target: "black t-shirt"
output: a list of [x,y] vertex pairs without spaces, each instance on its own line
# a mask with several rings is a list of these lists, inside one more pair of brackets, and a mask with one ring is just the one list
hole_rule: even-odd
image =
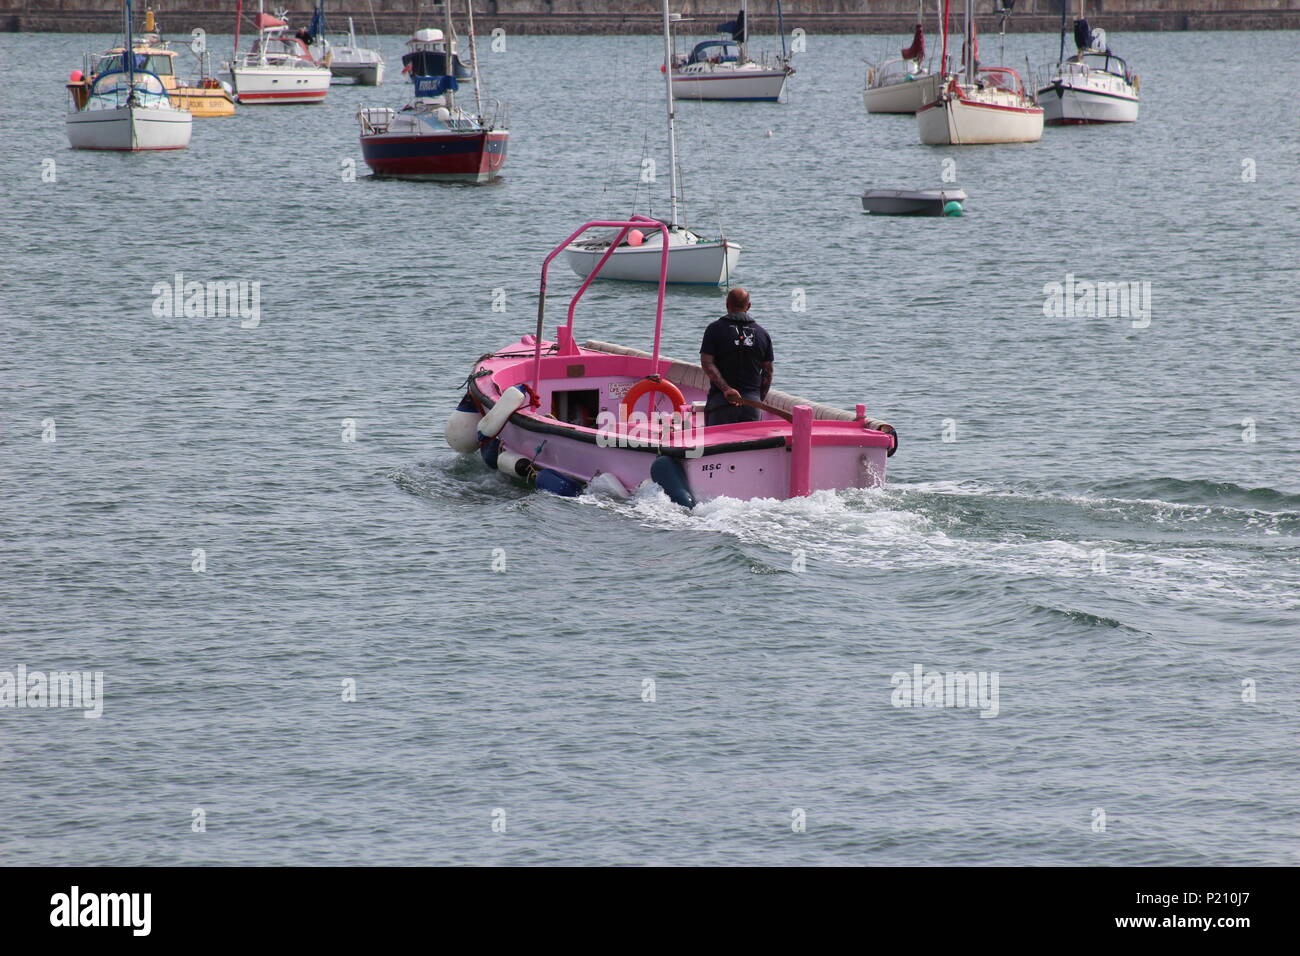
[[[762,388],[762,363],[774,361],[772,342],[767,332],[745,313],[729,314],[712,322],[706,329],[700,349],[701,353],[712,355],[721,375],[730,386],[741,392],[758,393]],[[718,394],[718,388],[710,386],[710,398]]]

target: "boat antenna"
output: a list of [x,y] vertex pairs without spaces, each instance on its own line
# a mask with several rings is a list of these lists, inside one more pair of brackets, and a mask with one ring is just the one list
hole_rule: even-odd
[[473,14],[473,0],[465,0],[468,13],[468,31],[470,56],[473,72],[475,101],[480,125],[483,125],[483,111],[480,82]]
[[672,74],[673,54],[669,0],[662,0],[665,54],[665,62],[664,71],[666,90],[670,176],[670,191],[671,227],[675,229],[678,225],[678,194],[675,119],[675,106],[672,82]]

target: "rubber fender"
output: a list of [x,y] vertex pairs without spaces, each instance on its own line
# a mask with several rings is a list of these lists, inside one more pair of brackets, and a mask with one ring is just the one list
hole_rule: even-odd
[[467,394],[448,418],[444,434],[448,445],[454,450],[462,454],[472,453],[480,446],[477,434],[482,415]]
[[691,490],[684,470],[679,460],[671,457],[661,455],[656,458],[650,469],[651,478],[659,485],[673,502],[688,509],[695,508],[697,501]]
[[478,426],[477,432],[480,443],[496,436],[508,421],[511,414],[527,401],[528,397],[525,386],[517,385],[506,390],[493,408],[484,415]]
[[497,469],[508,476],[527,479],[532,472],[532,461],[506,449],[501,447],[497,459]]
[[590,493],[602,495],[620,500],[626,500],[631,496],[619,478],[609,472],[602,472],[594,477],[587,485],[587,489]]
[[571,477],[550,469],[541,469],[536,476],[536,487],[554,494],[566,497],[575,497],[581,494],[584,487],[584,483],[575,478]]

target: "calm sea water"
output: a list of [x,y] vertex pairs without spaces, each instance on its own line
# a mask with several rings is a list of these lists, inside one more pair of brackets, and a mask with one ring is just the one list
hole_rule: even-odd
[[[1298,857],[1295,671],[1300,664],[1300,382],[1294,336],[1300,219],[1293,67],[1249,69],[1250,83],[1195,84],[1187,71],[1242,76],[1246,64],[1295,63],[1288,33],[1111,34],[1142,78],[1142,120],[1129,128],[1048,130],[1038,145],[943,150],[919,146],[912,118],[866,116],[859,101],[863,68],[904,38],[810,37],[786,104],[683,104],[681,140],[691,223],[742,243],[741,277],[776,345],[778,387],[845,406],[861,400],[903,436],[885,489],[781,502],[713,502],[688,515],[649,490],[627,503],[536,495],[447,450],[440,432],[473,359],[532,328],[540,258],[581,219],[633,210],[643,154],[665,164],[656,38],[515,38],[483,57],[490,91],[511,103],[509,175],[485,188],[372,181],[359,157],[354,110],[405,101],[398,76],[380,90],[334,86],[325,106],[245,109],[233,120],[197,121],[188,152],[130,156],[69,152],[63,130],[65,75],[111,36],[0,35],[3,435],[4,607],[0,670],[103,670],[106,701],[97,721],[72,710],[0,710],[0,862],[75,864],[761,863],[802,864],[1296,864]],[[154,285],[184,278],[260,282],[260,324],[154,315]],[[998,710],[893,707],[891,675],[915,668],[998,674]],[[972,199],[962,220],[867,219],[857,201],[862,188],[937,185],[948,157]],[[1044,317],[1045,285],[1077,280],[1150,283],[1150,319]],[[612,284],[595,289],[578,315],[579,334],[646,346],[654,313],[649,290]],[[664,351],[689,357],[721,304],[718,292],[671,292]],[[1054,36],[1008,36],[1008,63],[1051,59]],[[577,281],[558,263],[551,323]],[[665,212],[663,176],[638,196]],[[392,65],[403,38],[382,39]]]

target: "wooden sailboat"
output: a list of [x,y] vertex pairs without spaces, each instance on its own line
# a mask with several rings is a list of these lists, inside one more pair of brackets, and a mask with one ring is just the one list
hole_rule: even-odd
[[[605,265],[598,271],[599,278],[656,283],[660,278],[660,262],[664,242],[668,244],[667,281],[672,283],[712,285],[729,284],[738,263],[741,246],[725,238],[707,240],[681,223],[676,148],[674,80],[665,69],[671,219],[662,230],[633,228],[619,232],[617,241],[606,238],[577,239],[565,247],[566,259],[577,274],[586,277],[604,260]],[[669,14],[668,0],[663,0],[663,22],[666,60],[671,63],[672,40],[671,27],[674,16]],[[618,246],[604,259],[612,240]]]

